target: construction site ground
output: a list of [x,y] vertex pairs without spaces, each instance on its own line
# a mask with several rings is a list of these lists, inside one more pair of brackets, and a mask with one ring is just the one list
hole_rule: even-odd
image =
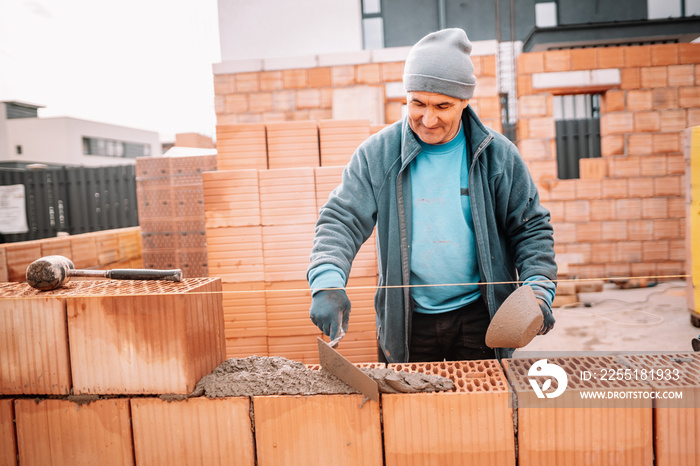
[[691,325],[686,296],[686,282],[681,280],[660,283],[654,286],[641,288],[623,289],[612,283],[606,283],[602,292],[579,293],[578,303],[554,309],[556,324],[554,329],[546,335],[537,337],[525,347],[515,351],[514,357],[531,357],[533,352],[603,352],[607,353],[626,352],[679,352],[692,351],[691,340],[700,334],[700,329]]

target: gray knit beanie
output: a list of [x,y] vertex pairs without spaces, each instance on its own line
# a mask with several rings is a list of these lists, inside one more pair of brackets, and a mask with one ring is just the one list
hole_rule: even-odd
[[474,67],[470,57],[472,46],[464,30],[454,28],[441,30],[429,34],[416,43],[410,51],[405,63],[403,79],[405,90],[409,92],[414,91],[431,92],[462,99],[469,99],[473,96],[476,80],[474,73]]

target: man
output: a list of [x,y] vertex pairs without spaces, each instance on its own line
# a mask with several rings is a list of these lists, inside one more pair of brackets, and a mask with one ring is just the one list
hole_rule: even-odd
[[408,108],[407,116],[361,143],[344,170],[341,185],[335,189],[320,212],[307,277],[313,291],[310,318],[332,341],[340,338],[347,328],[351,305],[344,290],[354,256],[376,226],[379,279],[375,302],[380,361],[390,362],[458,360],[510,357],[512,348],[489,349],[484,342],[487,326],[501,304],[521,281],[533,287],[545,319],[539,334],[547,333],[554,325],[551,306],[555,290],[556,266],[549,212],[539,204],[537,189],[515,146],[501,135],[485,128],[468,104],[476,84],[471,56],[471,45],[463,29],[446,29],[427,35],[412,48],[405,63],[404,78]]

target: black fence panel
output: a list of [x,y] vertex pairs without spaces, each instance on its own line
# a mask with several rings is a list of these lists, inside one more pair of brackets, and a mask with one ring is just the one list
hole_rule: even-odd
[[134,226],[138,225],[136,194],[135,167],[131,165],[107,167],[51,167],[35,170],[19,168],[0,168],[0,186],[23,185],[25,192],[25,208],[28,231],[24,233],[4,234],[1,239],[6,242],[15,242],[54,237],[60,232],[75,234]]

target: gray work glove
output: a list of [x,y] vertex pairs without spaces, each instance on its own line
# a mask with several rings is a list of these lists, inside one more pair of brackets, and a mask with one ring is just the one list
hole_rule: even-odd
[[555,321],[551,307],[547,303],[547,302],[544,298],[545,291],[539,287],[535,286],[532,288],[538,303],[543,315],[543,323],[537,335],[545,335],[554,327]]
[[310,310],[310,317],[312,322],[326,335],[331,339],[330,346],[335,347],[346,332],[348,327],[351,304],[344,290],[340,289],[334,289],[319,291],[313,295]]

